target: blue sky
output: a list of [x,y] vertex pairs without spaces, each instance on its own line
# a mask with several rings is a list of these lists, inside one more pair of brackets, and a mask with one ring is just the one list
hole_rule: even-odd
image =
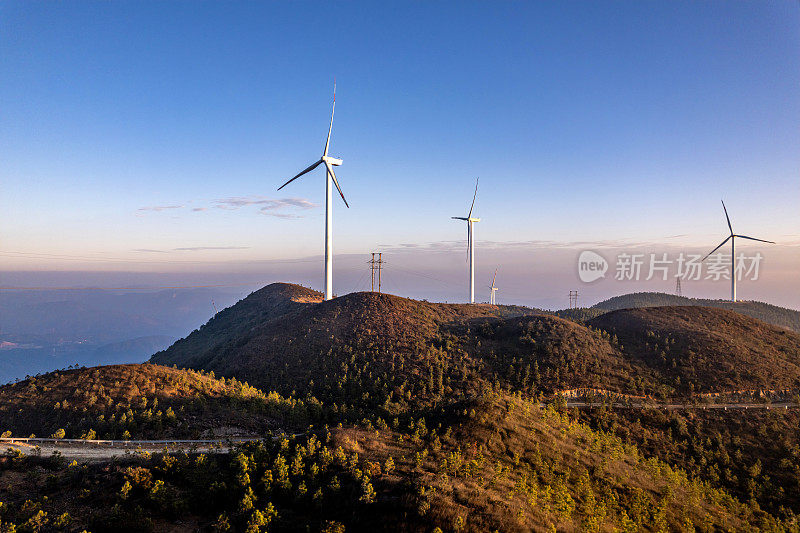
[[334,75],[339,83],[331,153],[345,160],[337,173],[352,209],[335,204],[335,251],[344,255],[464,239],[465,229],[448,217],[467,212],[475,176],[480,176],[478,242],[655,242],[714,247],[726,232],[718,199],[724,196],[738,232],[780,241],[774,252],[793,261],[798,257],[800,182],[800,8],[796,2],[488,2],[286,3],[188,2],[0,3],[0,143],[2,147],[0,252],[0,269],[198,269],[216,261],[242,261],[303,258],[321,254],[325,174],[318,170],[277,193],[276,187],[320,156],[326,133]]

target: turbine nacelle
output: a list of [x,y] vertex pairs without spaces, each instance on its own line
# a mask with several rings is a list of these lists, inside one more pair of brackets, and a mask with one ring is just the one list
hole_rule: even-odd
[[340,159],[339,159],[329,156],[325,155],[327,156],[322,156],[321,160],[322,162],[326,162],[333,166],[341,166],[344,160]]

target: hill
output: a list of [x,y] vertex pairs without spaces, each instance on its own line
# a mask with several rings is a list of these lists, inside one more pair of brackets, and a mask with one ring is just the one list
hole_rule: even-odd
[[621,350],[629,358],[661,376],[664,382],[676,390],[686,393],[748,389],[800,389],[800,335],[732,311],[712,308],[687,306],[683,307],[653,307],[612,311],[589,321],[588,325],[614,335],[618,340]]
[[197,438],[203,435],[260,434],[269,429],[284,427],[296,418],[304,424],[308,422],[308,411],[303,402],[289,401],[276,394],[268,395],[236,379],[215,379],[213,375],[149,364],[130,364],[77,369],[53,372],[0,387],[0,433],[8,431],[15,436],[36,435],[46,437],[56,434],[66,438],[95,438],[100,439]]
[[[390,383],[415,388],[434,379],[441,384],[445,377],[438,377],[455,357],[461,359],[462,355],[451,351],[460,340],[459,328],[468,331],[470,321],[481,318],[498,318],[536,312],[530,309],[489,305],[439,304],[374,293],[354,293],[325,302],[313,303],[319,300],[319,293],[309,294],[302,287],[273,283],[218,315],[203,327],[151,358],[153,363],[185,366],[243,379],[266,390],[275,390],[285,395],[295,391],[302,395],[308,393],[330,402],[352,401],[368,394],[378,394],[385,399]],[[404,388],[397,396],[406,396],[410,389]],[[465,377],[452,374],[461,383]]]
[[439,304],[374,293],[355,293],[322,303],[319,294],[293,285],[273,284],[219,314],[206,325],[152,358],[154,363],[183,365],[245,380],[265,390],[273,390],[282,395],[312,395],[331,408],[351,410],[353,417],[377,407],[391,414],[438,403],[445,397],[464,399],[488,384],[533,395],[583,387],[604,389],[624,394],[665,397],[723,390],[754,389],[787,389],[800,387],[800,336],[728,310],[694,307],[668,307],[609,312],[580,323],[526,309],[527,315],[516,316],[521,310],[502,306]]
[[740,301],[735,303],[725,300],[697,299],[662,293],[643,292],[623,295],[611,298],[594,305],[593,308],[608,311],[624,309],[647,307],[678,306],[699,306],[720,308],[741,313],[774,325],[790,329],[800,334],[800,311],[785,308],[761,302],[749,301]]

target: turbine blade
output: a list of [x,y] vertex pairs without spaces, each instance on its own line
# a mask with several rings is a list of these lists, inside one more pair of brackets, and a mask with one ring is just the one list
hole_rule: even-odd
[[326,160],[325,164],[339,193],[346,206],[349,208],[349,205],[346,200],[341,189],[332,167]]
[[478,184],[479,178],[476,178],[476,185],[473,199],[469,213],[468,218],[470,218],[472,214],[476,197],[478,188]]
[[328,134],[327,136],[326,143],[323,156],[327,156],[328,154],[329,144],[330,140],[333,120],[334,116],[335,106],[335,97],[336,83],[334,79],[333,103],[332,106],[332,111]]
[[702,259],[702,261],[704,261],[717,250],[725,244],[734,236],[729,236],[719,245]]
[[298,178],[314,169],[323,162],[321,161],[323,160],[319,160],[301,172],[285,183],[280,187],[276,190],[280,190],[287,185]]
[[740,238],[757,241],[762,242],[775,244],[775,242],[766,240],[759,239],[741,235],[735,235],[735,237]]
[[450,217],[453,219],[459,220],[468,221],[468,218],[464,217]]
[[496,280],[497,268],[496,271],[495,271],[492,283],[492,288],[494,288],[495,282]]
[[725,214],[728,226],[729,226],[730,232],[732,236],[733,234],[733,232],[731,222],[728,215],[727,210],[725,206],[724,201],[721,200]]

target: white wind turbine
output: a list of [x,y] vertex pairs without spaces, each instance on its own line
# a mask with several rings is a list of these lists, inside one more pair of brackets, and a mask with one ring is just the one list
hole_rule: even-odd
[[499,290],[495,285],[497,272],[498,269],[496,269],[494,275],[492,283],[490,287],[490,304],[492,305],[496,305],[496,297],[495,293]]
[[480,222],[480,218],[473,218],[472,214],[477,193],[479,177],[476,180],[476,186],[472,204],[467,217],[450,217],[454,219],[466,221],[468,225],[468,251],[469,273],[469,303],[474,303],[474,262],[475,257],[474,250],[474,231],[473,224],[476,222]]
[[731,242],[731,302],[737,302],[736,289],[736,281],[735,258],[735,238],[739,238],[756,241],[775,244],[774,242],[750,237],[742,235],[737,235],[733,233],[732,225],[725,206],[724,201],[722,203],[730,233],[730,235],[718,246],[703,258],[703,262],[711,255],[730,240]]
[[287,185],[301,176],[313,170],[323,162],[326,167],[326,211],[325,234],[325,276],[324,299],[329,300],[333,298],[332,276],[332,183],[335,185],[346,206],[350,208],[343,194],[333,169],[333,166],[340,166],[343,161],[339,159],[328,156],[328,152],[335,108],[335,93],[336,87],[334,82],[333,104],[330,125],[323,153],[320,159],[288,181],[277,189],[280,190]]

